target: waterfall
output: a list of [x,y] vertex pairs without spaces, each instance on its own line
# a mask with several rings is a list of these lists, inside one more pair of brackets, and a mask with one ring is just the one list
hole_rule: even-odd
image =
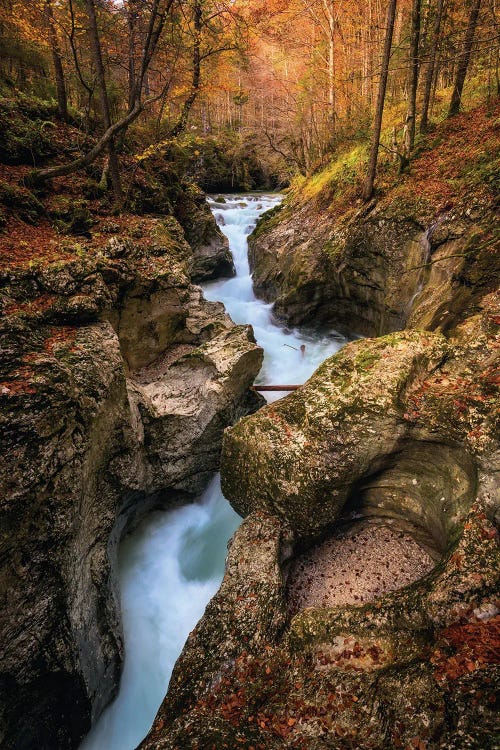
[[[218,589],[223,575],[227,543],[241,520],[223,497],[220,488],[220,479],[217,475],[199,501],[170,511],[151,513],[121,544],[119,558],[119,575],[125,646],[125,660],[118,697],[104,712],[81,746],[81,750],[133,750],[147,734],[166,691],[173,667],[188,635],[202,615],[208,602]],[[246,196],[226,196],[224,204],[210,199],[211,208],[221,229],[228,238],[235,262],[236,274],[235,278],[206,284],[203,291],[208,299],[222,301],[235,323],[252,323],[257,341],[266,352],[258,382],[269,384],[303,383],[326,357],[338,350],[346,340],[334,331],[322,334],[280,326],[272,317],[271,305],[255,299],[247,258],[247,240],[260,215],[280,202],[280,195],[253,195]],[[286,394],[272,393],[268,401]]]

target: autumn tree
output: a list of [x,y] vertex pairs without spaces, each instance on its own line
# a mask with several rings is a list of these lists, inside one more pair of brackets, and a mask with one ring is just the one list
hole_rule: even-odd
[[395,17],[397,0],[389,0],[388,4],[385,37],[377,101],[374,123],[374,129],[368,165],[368,169],[363,192],[363,197],[366,202],[372,197],[376,172],[384,106],[389,68]]
[[45,13],[54,68],[55,73],[59,116],[64,120],[68,119],[67,97],[62,58],[57,32],[52,4],[52,0],[45,0]]
[[429,57],[425,77],[424,89],[422,107],[420,125],[420,132],[425,133],[428,127],[428,119],[431,94],[435,71],[439,41],[440,39],[442,22],[445,4],[445,0],[437,0],[437,6],[435,10],[435,18],[429,48]]
[[[110,108],[100,41],[94,0],[86,0],[87,11],[89,22],[89,34],[94,63],[96,71],[103,123],[107,132],[112,126]],[[117,203],[121,201],[122,194],[120,174],[118,158],[115,147],[114,137],[111,137],[107,143],[108,158],[107,167],[104,174],[109,170],[114,196]]]
[[417,93],[419,74],[419,56],[420,36],[421,14],[421,0],[413,0],[412,5],[410,43],[408,93],[408,106],[405,127],[405,157],[409,162],[414,143],[416,126]]
[[[142,100],[142,95],[145,78],[159,43],[165,23],[175,0],[167,0],[163,3],[159,0],[153,0],[150,12],[142,55],[137,74],[132,84],[133,93],[127,112],[115,122],[111,122],[104,75],[104,70],[99,71],[100,40],[97,25],[93,0],[86,0],[89,20],[90,35],[92,40],[95,64],[98,69],[97,74],[101,96],[101,102],[105,131],[92,149],[77,159],[69,163],[37,171],[34,176],[35,180],[42,182],[58,176],[70,174],[89,165],[107,149],[110,157],[110,169],[113,169],[113,162],[116,155],[113,145],[115,138],[132,124],[150,102]],[[119,200],[121,193],[118,173],[116,182],[111,171],[115,197]],[[157,99],[153,96],[151,102]]]
[[463,45],[459,58],[454,86],[448,116],[450,117],[459,113],[463,89],[472,52],[476,28],[481,4],[481,0],[472,0],[467,28]]

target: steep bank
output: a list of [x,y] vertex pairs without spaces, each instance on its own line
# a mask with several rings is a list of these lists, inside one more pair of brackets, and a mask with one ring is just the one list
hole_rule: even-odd
[[498,174],[498,108],[482,108],[441,125],[422,145],[409,174],[395,178],[393,165],[382,164],[378,197],[365,206],[359,199],[364,163],[359,148],[343,156],[309,181],[297,183],[280,210],[263,218],[250,239],[250,259],[256,295],[274,304],[275,313],[288,324],[326,323],[371,337],[402,329],[407,325],[447,329],[458,318],[454,309],[460,299],[461,308],[473,310],[478,296],[496,287],[499,270],[497,257],[492,253]]
[[[168,507],[200,493],[218,466],[223,429],[262,403],[249,387],[261,366],[262,355],[249,326],[234,326],[221,305],[205,302],[199,288],[190,284],[194,258],[209,230],[227,256],[227,244],[206,214],[199,219],[204,228],[194,250],[185,241],[185,232],[171,213],[174,193],[180,203],[184,188],[156,184],[148,171],[138,171],[130,195],[136,211],[114,216],[87,174],[56,182],[54,193],[32,192],[17,182],[29,169],[28,164],[2,165],[1,199],[3,232],[0,236],[2,332],[0,391],[3,455],[1,464],[2,508],[1,728],[0,745],[6,748],[74,748],[116,691],[123,654],[114,570],[118,541],[127,527],[152,507]],[[57,158],[75,134],[74,129],[61,125],[55,140]],[[9,138],[23,122],[18,110],[7,108]],[[83,188],[95,197],[78,202]],[[186,224],[193,230],[193,209]]]
[[[495,686],[499,678],[499,395],[500,298],[498,288],[499,246],[495,242],[493,182],[473,137],[472,174],[461,151],[466,180],[455,185],[453,175],[432,183],[432,195],[439,201],[443,190],[454,189],[455,202],[435,206],[411,231],[419,232],[405,249],[415,270],[412,284],[405,283],[407,261],[400,239],[407,236],[409,204],[401,202],[401,191],[411,188],[412,175],[369,206],[367,216],[354,209],[345,221],[332,219],[337,207],[331,197],[322,207],[314,201],[292,213],[293,200],[257,227],[252,244],[269,265],[262,276],[256,266],[257,289],[261,279],[270,280],[269,298],[276,292],[276,311],[296,323],[295,314],[346,324],[357,319],[361,330],[403,328],[407,330],[349,344],[325,362],[301,389],[225,431],[221,468],[224,492],[234,507],[247,517],[233,539],[220,593],[213,598],[176,665],[167,697],[141,750],[172,750],[179,747],[303,748],[304,750],[392,750],[395,747],[433,750],[495,749],[497,739]],[[413,572],[410,583],[395,568],[394,545],[378,544],[378,560],[362,566],[364,549],[353,559],[346,555],[342,537],[346,528],[360,537],[380,538],[380,530],[408,540],[425,565]],[[363,235],[367,252],[362,256],[367,264],[361,293],[355,275],[358,244],[346,255],[345,222],[352,236]],[[342,261],[328,279],[322,259],[326,232],[334,244],[339,239]],[[319,555],[320,564],[300,579],[302,602],[293,591],[293,573],[306,555]],[[319,575],[335,577],[334,602],[314,600]],[[444,173],[459,156],[442,141],[443,163],[429,156]],[[384,588],[364,602],[358,594],[378,579]],[[286,284],[299,278],[296,294]],[[460,140],[458,125],[447,125]],[[430,246],[420,246],[425,231]],[[375,304],[374,315],[363,304]],[[319,222],[328,214],[331,225]]]

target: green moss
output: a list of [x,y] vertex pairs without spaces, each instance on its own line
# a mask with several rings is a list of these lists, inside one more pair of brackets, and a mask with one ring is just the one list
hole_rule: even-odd
[[324,260],[329,261],[337,261],[339,258],[345,246],[343,242],[337,237],[330,239],[324,243],[321,249],[321,255]]
[[0,184],[0,203],[7,207],[17,216],[24,221],[34,224],[44,212],[44,207],[34,194],[20,186],[2,181]]
[[50,131],[52,124],[47,118],[53,116],[54,111],[49,103],[30,97],[19,96],[15,99],[0,99],[0,160],[8,164],[27,163],[32,165],[38,160],[54,154],[54,146]]
[[51,202],[49,210],[49,214],[52,219],[57,230],[63,234],[83,235],[87,235],[94,222],[90,211],[87,202],[83,200],[76,200],[61,195],[54,198]]
[[371,369],[374,365],[374,364],[380,360],[380,355],[376,352],[367,349],[359,352],[356,356],[355,360],[356,368],[359,370],[365,371]]
[[300,177],[295,179],[291,186],[293,196],[304,202],[321,196],[330,199],[347,188],[357,184],[366,162],[366,145],[362,144],[355,147],[337,156],[327,166],[308,178]]
[[283,202],[262,214],[257,223],[255,228],[250,236],[251,239],[256,239],[264,233],[269,231],[278,225],[283,220],[287,217],[283,212],[284,206]]

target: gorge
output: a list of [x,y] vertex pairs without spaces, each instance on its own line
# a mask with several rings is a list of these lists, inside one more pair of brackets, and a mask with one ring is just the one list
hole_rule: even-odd
[[[197,505],[188,505],[160,516],[156,513],[123,542],[120,557],[120,585],[124,623],[125,660],[119,695],[114,704],[106,711],[82,746],[82,750],[132,750],[147,733],[167,688],[171,670],[189,633],[200,618],[206,605],[217,589],[223,574],[227,542],[240,521],[220,492],[220,481],[215,478]],[[258,380],[275,383],[287,382],[291,376],[300,383],[331,353],[337,350],[345,340],[334,333],[318,336],[310,332],[305,334],[273,324],[269,307],[254,298],[247,260],[247,238],[261,213],[278,204],[282,196],[262,195],[225,195],[223,204],[211,200],[212,209],[222,230],[228,238],[235,264],[236,277],[204,285],[204,296],[212,302],[223,302],[233,322],[252,325],[257,342],[264,347],[264,361]],[[299,347],[305,342],[306,350],[303,355]]]
[[6,0],[0,13],[0,750],[497,750],[500,670],[500,239],[498,231],[500,181],[498,7],[487,0],[353,0],[349,3],[319,0]]

